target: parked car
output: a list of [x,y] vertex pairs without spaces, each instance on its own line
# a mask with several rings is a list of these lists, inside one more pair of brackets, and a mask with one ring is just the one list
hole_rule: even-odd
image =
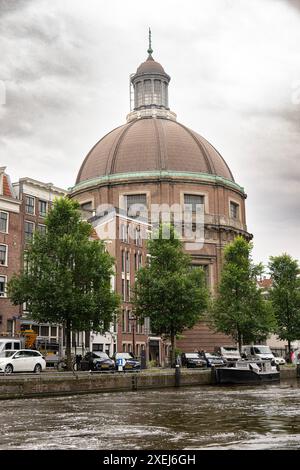
[[215,353],[210,353],[203,351],[199,353],[200,357],[201,358],[202,358],[206,361],[207,367],[212,367],[212,366],[216,367],[220,366],[224,366],[226,365],[226,361],[222,359],[223,358],[219,355]]
[[118,371],[118,362],[119,358],[124,360],[123,371],[140,370],[141,368],[141,363],[130,354],[131,353],[125,352],[121,352],[123,353],[115,353],[114,357],[116,366],[115,366]]
[[182,353],[181,356],[181,362],[182,366],[186,366],[188,368],[206,368],[207,366],[206,360],[200,357],[199,353]]
[[274,361],[276,365],[282,365],[286,364],[286,363],[285,359],[281,356],[278,355],[278,353],[274,353],[276,352],[273,353],[274,357],[273,361]]
[[7,374],[11,374],[14,372],[32,372],[39,373],[46,369],[46,362],[44,358],[39,351],[27,349],[22,349],[20,350],[5,350],[0,353],[0,372]]
[[235,346],[221,346],[216,348],[215,349],[215,353],[221,357],[228,364],[236,362],[236,361],[241,359],[241,356],[237,347]]
[[77,366],[77,369],[86,370],[100,371],[105,370],[115,370],[115,362],[104,352],[92,351],[94,352],[87,352],[83,358],[80,362],[76,362]]

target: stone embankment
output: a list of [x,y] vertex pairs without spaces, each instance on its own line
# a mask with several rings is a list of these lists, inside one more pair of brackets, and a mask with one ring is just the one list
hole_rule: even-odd
[[[40,375],[27,374],[7,376],[0,376],[0,399],[25,398],[68,395],[77,394],[129,391],[145,390],[146,389],[185,386],[194,386],[209,385],[213,383],[213,376],[210,369],[204,370],[191,370],[181,369],[179,375],[173,370],[146,371],[138,373],[90,373],[86,372],[70,373],[65,373],[45,372]],[[300,367],[297,368],[285,368],[281,370],[281,379],[286,380],[300,378]]]

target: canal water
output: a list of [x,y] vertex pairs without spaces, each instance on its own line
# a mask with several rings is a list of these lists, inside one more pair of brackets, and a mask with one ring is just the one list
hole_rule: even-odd
[[111,393],[49,398],[1,401],[0,422],[1,430],[0,449],[161,449],[165,450],[224,449],[300,449],[300,382],[285,382],[279,385],[226,387],[217,387],[207,386],[119,393]]

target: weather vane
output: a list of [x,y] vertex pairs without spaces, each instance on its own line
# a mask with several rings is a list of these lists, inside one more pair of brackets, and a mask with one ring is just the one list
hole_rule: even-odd
[[151,29],[149,26],[149,47],[147,52],[151,55],[153,52],[151,42]]

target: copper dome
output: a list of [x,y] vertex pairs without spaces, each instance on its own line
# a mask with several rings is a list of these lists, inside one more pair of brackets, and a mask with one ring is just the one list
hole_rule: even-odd
[[155,61],[151,55],[149,55],[146,61],[141,64],[140,65],[137,69],[136,73],[137,75],[145,73],[149,73],[151,74],[153,73],[158,74],[156,73],[162,74],[166,74],[161,64]]
[[175,121],[155,118],[145,118],[130,122],[113,130],[96,143],[86,157],[79,171],[76,184],[107,175],[140,172],[159,171],[201,173],[216,175],[234,181],[231,171],[219,153],[211,144],[198,134]]

